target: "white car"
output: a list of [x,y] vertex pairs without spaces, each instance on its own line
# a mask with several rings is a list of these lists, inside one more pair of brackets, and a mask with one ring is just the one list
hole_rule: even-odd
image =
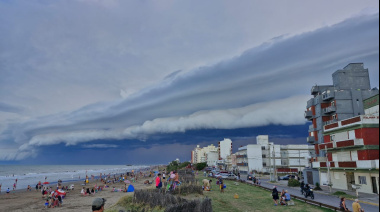
[[224,179],[231,179],[234,180],[239,178],[235,175],[236,174],[230,173],[226,174],[228,173],[224,174],[223,174],[220,176]]

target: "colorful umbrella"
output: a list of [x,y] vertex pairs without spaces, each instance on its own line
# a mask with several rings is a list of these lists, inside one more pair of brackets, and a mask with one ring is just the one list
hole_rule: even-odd
[[49,182],[45,182],[42,184],[49,184]]

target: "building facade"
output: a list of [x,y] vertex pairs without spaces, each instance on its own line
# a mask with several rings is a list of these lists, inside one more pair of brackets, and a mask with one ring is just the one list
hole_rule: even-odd
[[[217,152],[217,156],[219,155],[218,150],[218,148],[212,144],[208,146],[201,149],[199,145],[191,152],[191,163],[195,164],[198,163],[202,163],[210,161],[212,161],[214,156],[213,157],[213,153]],[[210,154],[209,154],[210,152],[214,152]]]
[[[321,183],[326,185],[331,184],[333,188],[345,190],[354,190],[355,187],[360,187],[359,192],[379,194],[379,106],[378,108],[379,94],[364,101],[366,115],[361,115],[324,126],[324,143],[319,145],[319,149],[327,149],[327,158],[322,162],[313,162],[313,167],[320,169],[320,177]],[[328,175],[328,169],[330,169],[330,175]]]
[[239,171],[243,174],[247,174],[253,171],[262,172],[295,172],[302,171],[305,167],[309,166],[309,162],[310,154],[313,154],[314,149],[313,146],[303,145],[276,145],[270,141],[267,135],[261,135],[256,137],[257,144],[252,144],[245,146],[239,148],[236,154],[236,158],[237,164]]
[[363,100],[380,93],[377,89],[371,89],[368,69],[364,69],[363,63],[351,63],[342,69],[337,71],[332,75],[333,81],[333,85],[312,86],[311,93],[313,96],[307,103],[307,109],[305,112],[305,118],[312,122],[309,128],[309,135],[306,141],[310,144],[315,145],[316,154],[320,157],[325,157],[327,153],[323,149],[319,149],[319,144],[324,144],[324,137],[323,132],[324,126],[333,123],[356,116],[365,114]]
[[219,160],[223,160],[228,159],[226,158],[232,154],[232,140],[231,140],[227,138],[227,139],[225,138],[224,140],[219,142],[218,144],[219,154]]

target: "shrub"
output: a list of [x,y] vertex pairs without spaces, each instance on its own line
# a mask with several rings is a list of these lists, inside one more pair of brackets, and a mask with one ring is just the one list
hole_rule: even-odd
[[288,186],[291,187],[299,187],[300,186],[300,182],[298,180],[294,179],[289,179],[288,182]]
[[332,194],[338,196],[343,195],[348,195],[346,193],[341,191],[338,191],[336,192]]
[[197,171],[198,170],[203,170],[206,166],[207,168],[207,163],[197,163],[196,166]]
[[314,189],[315,190],[322,190],[319,183],[317,181],[316,186]]

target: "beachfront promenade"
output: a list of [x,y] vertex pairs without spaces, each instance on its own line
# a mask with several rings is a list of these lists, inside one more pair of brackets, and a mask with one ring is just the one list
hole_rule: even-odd
[[[379,210],[379,196],[377,195],[365,194],[359,193],[359,198],[362,202],[360,203],[363,209],[367,212],[378,212]],[[314,201],[329,205],[336,207],[338,207],[340,201],[339,197],[331,195],[328,194],[328,188],[323,188],[324,191],[314,191],[315,197]],[[268,181],[270,180],[263,179],[261,182],[261,186],[271,189],[274,187],[272,186],[277,186],[278,190],[280,191],[284,189],[284,190],[288,190],[290,194],[299,197],[304,197],[300,192],[300,188],[298,187],[288,187],[286,183],[288,182],[286,181],[280,181],[276,183],[272,183]],[[352,205],[353,201],[349,200],[346,200],[348,208],[352,211]],[[241,175],[241,179],[246,179],[246,175]],[[245,182],[252,183],[252,181],[247,181]],[[344,191],[348,194],[350,192]]]

